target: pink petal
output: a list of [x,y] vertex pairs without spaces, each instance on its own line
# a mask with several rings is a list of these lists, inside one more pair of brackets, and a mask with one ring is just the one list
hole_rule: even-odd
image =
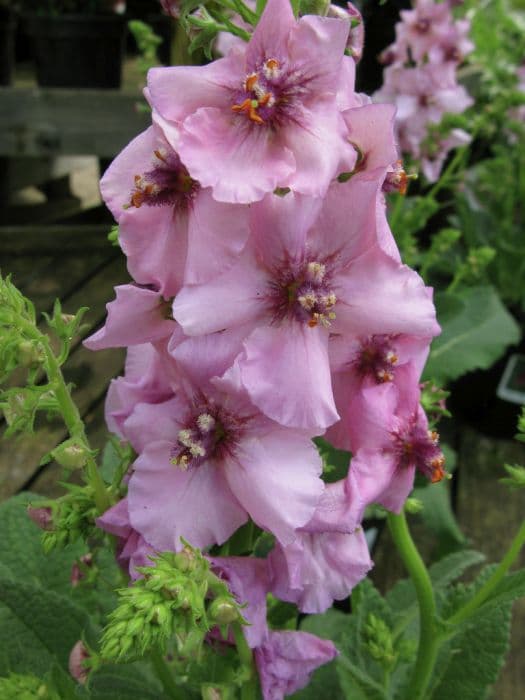
[[322,481],[319,477],[321,470],[320,460],[316,450],[310,440],[302,434],[277,427],[259,438],[252,438],[244,440],[238,445],[234,455],[226,464],[226,477],[232,491],[253,520],[262,528],[271,531],[282,543],[289,543],[296,537],[295,530],[305,524],[312,516],[324,488]]
[[332,393],[327,348],[328,334],[324,329],[314,328],[292,323],[284,323],[279,326],[258,327],[244,343],[245,355],[240,362],[243,383],[253,402],[262,412],[282,425],[309,430],[319,434],[338,419]]
[[237,90],[245,72],[243,52],[234,51],[226,57],[203,66],[183,66],[152,68],[148,74],[148,86],[150,102],[162,117],[170,121],[180,122],[203,106],[224,108],[228,110],[231,100],[231,91]]
[[440,331],[435,318],[435,309],[428,295],[423,282],[417,273],[405,266],[401,265],[377,248],[369,251],[358,258],[347,269],[346,274],[338,277],[339,288],[337,308],[337,328],[363,335],[374,334],[402,333],[432,337]]
[[175,212],[172,207],[157,207],[143,206],[139,209],[125,211],[120,220],[119,239],[123,250],[127,257],[128,269],[132,277],[140,284],[148,285],[153,283],[166,298],[174,296],[179,289],[182,283],[186,259],[188,212]]
[[242,115],[234,114],[229,106],[223,110],[212,108],[201,108],[185,120],[179,148],[180,155],[193,178],[198,180],[203,187],[212,187],[214,198],[222,202],[248,203],[262,199],[266,193],[287,182],[287,178],[295,168],[295,157],[286,144],[276,137],[272,130],[249,121]]
[[85,340],[83,344],[91,350],[96,350],[113,347],[124,347],[158,340],[170,336],[176,327],[176,322],[165,317],[165,301],[159,293],[152,290],[133,285],[122,285],[115,287],[116,299],[106,305],[107,313],[107,318],[105,326]]
[[220,331],[227,328],[239,326],[257,319],[266,313],[263,300],[266,289],[267,279],[250,250],[246,250],[240,258],[238,263],[221,276],[201,285],[186,285],[175,298],[173,305],[173,316],[189,336]]
[[287,43],[290,32],[296,23],[289,0],[268,0],[265,9],[258,22],[255,30],[248,44],[246,54],[246,61],[250,70],[254,70],[263,60],[275,58],[281,62],[287,57],[288,49]]
[[222,470],[212,463],[205,463],[197,468],[184,471],[170,464],[171,443],[167,442],[151,443],[135,462],[135,470],[129,482],[128,500],[131,524],[152,546],[161,551],[182,549],[181,536],[193,546],[201,548],[222,543],[247,520],[246,513],[232,494],[223,476]]
[[231,267],[238,259],[243,249],[249,234],[248,216],[249,212],[248,208],[240,205],[217,202],[212,196],[211,190],[205,189],[199,192],[194,201],[193,208],[188,220],[188,250],[184,280],[186,284],[202,283],[221,274]]

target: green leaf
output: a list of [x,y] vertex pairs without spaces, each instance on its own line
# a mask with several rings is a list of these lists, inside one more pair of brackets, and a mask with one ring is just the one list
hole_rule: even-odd
[[323,479],[327,482],[334,482],[339,480],[347,475],[351,456],[350,452],[338,449],[332,446],[329,442],[319,436],[313,440],[317,448],[323,464]]
[[494,288],[487,286],[468,287],[454,293],[444,292],[436,294],[435,300],[438,320],[442,327],[442,333],[434,340],[424,375],[425,379],[433,379],[440,383],[455,379],[469,371],[480,368],[484,369],[490,367],[505,351],[508,346],[518,342],[521,334],[518,325],[502,304]]
[[3,663],[0,673],[11,671],[19,673],[29,672],[39,675],[45,674],[56,661],[67,672],[69,654],[73,646],[81,637],[88,624],[87,613],[67,598],[45,589],[37,584],[14,580],[10,577],[5,577],[0,574],[0,646],[5,652],[4,657],[0,659]]
[[496,681],[504,661],[509,644],[511,613],[511,603],[506,603],[477,618],[476,622],[445,644],[438,658],[436,666],[440,675],[430,696],[431,700],[450,700],[455,697],[464,700],[481,700],[486,697],[488,688]]
[[436,484],[429,483],[422,487],[415,488],[411,494],[424,505],[420,515],[428,529],[436,535],[436,541],[442,553],[447,553],[465,544],[466,540],[457,522],[451,507],[450,484],[448,480],[444,479]]
[[149,670],[148,666],[141,661],[134,664],[116,665],[105,665],[91,675],[89,681],[90,700],[165,700],[167,696],[163,692],[158,680]]
[[71,592],[70,574],[72,565],[75,559],[85,552],[85,547],[78,544],[44,555],[41,543],[41,531],[29,518],[26,511],[28,502],[37,505],[43,497],[27,492],[18,495],[0,504],[0,531],[3,535],[0,539],[0,564],[10,571],[12,578],[44,587],[59,593],[67,593]]

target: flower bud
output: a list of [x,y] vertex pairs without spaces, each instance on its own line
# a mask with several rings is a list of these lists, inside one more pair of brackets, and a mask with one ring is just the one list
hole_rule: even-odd
[[416,514],[422,511],[424,507],[423,503],[419,499],[413,498],[408,498],[405,503],[405,509],[407,513],[412,514]]
[[58,464],[66,468],[73,469],[83,467],[86,463],[88,455],[88,451],[85,446],[72,440],[67,440],[52,451],[51,454]]
[[43,530],[51,531],[53,529],[52,510],[50,507],[46,507],[36,508],[28,505],[27,509],[27,513],[30,518],[37,526]]
[[17,357],[19,365],[23,367],[32,367],[40,365],[44,358],[44,354],[39,344],[32,341],[24,340],[19,343],[17,350]]
[[85,661],[90,658],[90,654],[83,642],[80,639],[73,647],[70,653],[68,665],[69,671],[72,677],[82,684],[86,684],[90,670],[83,665]]
[[215,623],[219,625],[223,625],[233,623],[239,619],[239,615],[237,607],[230,599],[223,597],[217,597],[211,604],[208,611],[210,619]]

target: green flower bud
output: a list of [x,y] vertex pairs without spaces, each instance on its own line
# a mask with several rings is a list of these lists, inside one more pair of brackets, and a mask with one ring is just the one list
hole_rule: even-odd
[[208,614],[211,621],[219,625],[227,625],[239,620],[239,613],[237,607],[231,598],[222,597],[214,599],[208,609]]
[[19,343],[18,348],[17,357],[19,365],[23,367],[34,367],[40,365],[44,359],[44,353],[39,343],[34,341],[24,340]]
[[412,514],[416,514],[422,511],[424,507],[423,503],[419,499],[413,498],[408,498],[405,503],[404,508],[407,513]]
[[66,468],[73,469],[85,466],[89,453],[88,448],[72,439],[70,439],[61,444],[51,452],[52,457],[56,460],[57,463]]

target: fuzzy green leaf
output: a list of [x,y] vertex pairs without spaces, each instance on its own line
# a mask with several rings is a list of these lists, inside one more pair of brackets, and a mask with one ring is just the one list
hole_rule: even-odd
[[502,304],[494,288],[488,286],[467,287],[455,293],[444,292],[436,294],[435,300],[438,320],[442,327],[442,333],[434,341],[424,375],[426,379],[433,379],[440,383],[455,379],[468,372],[480,368],[488,368],[503,354],[508,346],[518,342],[521,334],[518,325]]
[[11,671],[19,673],[30,672],[41,676],[56,662],[66,671],[69,655],[73,646],[81,637],[88,624],[88,619],[85,612],[66,597],[45,589],[38,584],[14,580],[10,577],[4,577],[0,571],[0,647],[6,652],[0,659],[3,663],[0,673]]

